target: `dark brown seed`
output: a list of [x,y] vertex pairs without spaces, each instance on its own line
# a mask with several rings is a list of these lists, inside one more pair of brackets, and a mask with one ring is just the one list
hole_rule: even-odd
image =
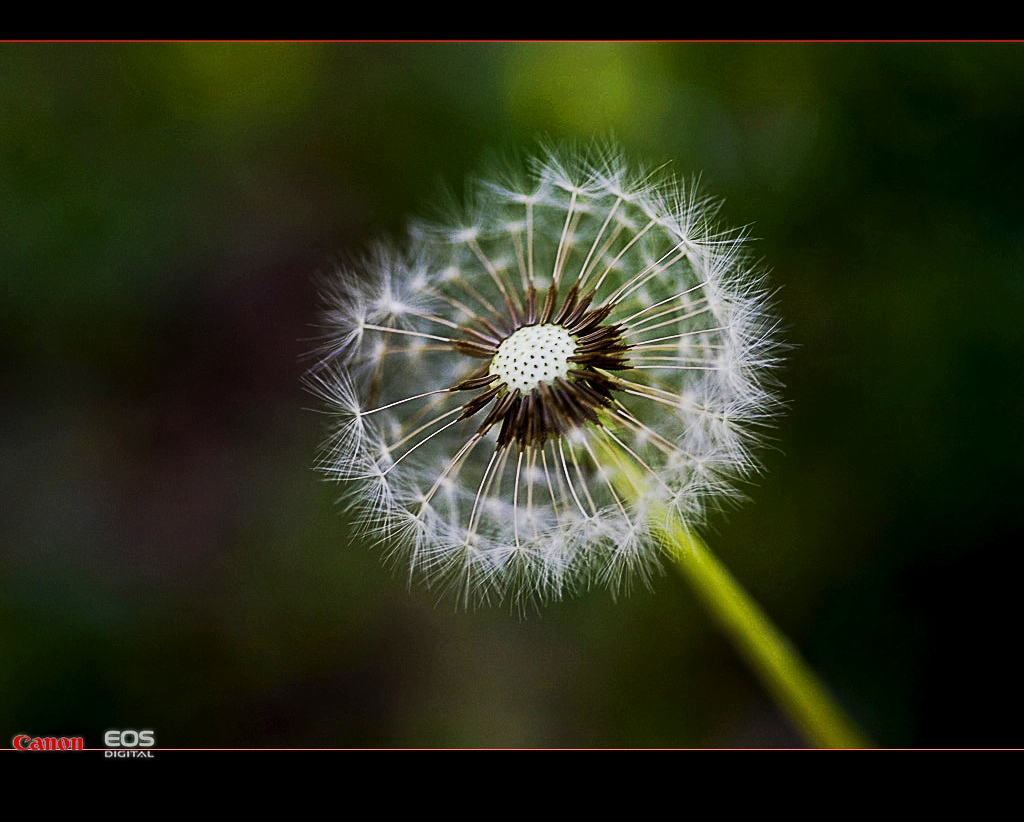
[[[614,393],[623,387],[618,379],[603,372],[628,370],[630,346],[622,340],[622,327],[615,324],[603,325],[613,307],[589,308],[595,296],[593,290],[580,298],[578,282],[572,285],[559,307],[557,286],[552,283],[538,312],[536,288],[530,285],[526,292],[522,317],[506,296],[506,306],[516,329],[525,325],[559,324],[576,337],[576,347],[568,359],[573,365],[566,378],[556,377],[552,384],[542,382],[524,396],[519,390],[509,391],[507,385],[489,372],[490,362],[449,389],[455,391],[485,389],[463,405],[462,418],[468,418],[494,402],[478,428],[477,436],[481,436],[500,422],[497,446],[500,450],[515,441],[520,451],[530,447],[541,447],[549,440],[563,436],[576,427],[600,422],[599,410],[615,406]],[[466,356],[491,360],[500,345],[499,340],[485,332],[467,327],[463,330],[469,339],[456,340],[455,348]],[[497,331],[491,323],[486,323],[487,331]]]

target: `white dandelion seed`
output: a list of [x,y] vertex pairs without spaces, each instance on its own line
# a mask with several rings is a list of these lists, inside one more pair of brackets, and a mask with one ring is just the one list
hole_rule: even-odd
[[548,151],[530,161],[523,175],[478,183],[462,215],[450,225],[419,225],[403,252],[379,248],[359,266],[338,273],[325,291],[329,331],[310,380],[338,418],[319,465],[327,475],[348,482],[363,525],[386,544],[388,555],[408,562],[409,573],[454,594],[462,604],[556,598],[598,582],[618,592],[636,578],[647,583],[660,564],[660,549],[651,532],[652,519],[672,514],[689,526],[699,525],[708,509],[735,495],[733,482],[757,471],[752,449],[777,406],[771,376],[779,353],[763,275],[749,262],[742,233],[723,229],[716,222],[717,205],[667,174],[632,170],[615,149]]

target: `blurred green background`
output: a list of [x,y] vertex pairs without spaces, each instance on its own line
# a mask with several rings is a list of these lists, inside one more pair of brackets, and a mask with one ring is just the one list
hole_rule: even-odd
[[1018,45],[966,44],[4,44],[0,58],[0,746],[16,734],[83,734],[96,747],[107,728],[153,728],[159,746],[770,746],[802,743],[676,575],[618,601],[596,591],[520,620],[502,609],[460,612],[380,565],[377,553],[352,541],[334,488],[311,470],[324,422],[299,384],[317,313],[314,275],[428,209],[441,181],[457,189],[491,152],[552,139],[615,135],[631,156],[673,166],[725,199],[724,218],[751,231],[776,283],[792,349],[784,374],[789,407],[748,504],[714,521],[707,540],[878,742],[887,746],[1018,746],[1023,742],[1018,673],[1024,394],[1024,50]]

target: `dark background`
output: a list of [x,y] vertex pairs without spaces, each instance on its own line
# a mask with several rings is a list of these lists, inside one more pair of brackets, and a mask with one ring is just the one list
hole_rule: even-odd
[[749,503],[714,521],[706,538],[872,736],[885,746],[1021,746],[1019,635],[1024,324],[1024,53],[1021,46],[984,44],[0,44],[0,746],[16,733],[82,735],[95,747],[107,728],[154,728],[158,746],[763,746],[801,743],[680,579],[671,573],[617,603],[598,590],[520,620],[502,609],[460,612],[380,565],[377,553],[352,541],[334,488],[311,470],[325,421],[298,383],[316,320],[315,274],[428,209],[441,181],[457,189],[491,152],[553,139],[615,135],[631,156],[673,166],[726,198],[725,219],[750,229],[776,283],[792,349],[784,374],[789,405]]

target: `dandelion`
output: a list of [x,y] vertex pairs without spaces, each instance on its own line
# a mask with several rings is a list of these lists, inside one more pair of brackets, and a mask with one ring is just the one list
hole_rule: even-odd
[[717,204],[663,172],[630,169],[618,151],[546,152],[528,164],[527,172],[477,183],[464,210],[444,224],[418,225],[403,253],[379,247],[360,267],[339,273],[327,292],[330,331],[316,380],[341,416],[321,465],[329,475],[352,482],[363,524],[428,582],[454,591],[462,602],[557,598],[580,586],[603,584],[618,592],[637,578],[646,582],[660,565],[660,548],[651,533],[652,517],[676,516],[692,527],[700,523],[708,507],[734,495],[733,481],[757,469],[750,449],[776,405],[769,386],[777,349],[764,280],[748,258],[741,233],[717,226]]
[[601,584],[618,593],[637,579],[647,584],[665,560],[681,571],[796,723],[818,744],[847,747],[865,742],[796,653],[702,542],[696,531],[710,510],[737,496],[736,483],[759,470],[753,449],[778,407],[773,371],[778,362],[777,326],[764,276],[750,258],[743,233],[717,223],[718,204],[661,169],[632,169],[615,148],[546,150],[524,166],[475,183],[466,204],[439,222],[416,225],[401,251],[381,244],[357,265],[338,271],[324,283],[327,331],[308,381],[336,415],[319,467],[330,477],[345,481],[359,524],[373,535],[391,558],[465,605],[504,599],[519,607]]

